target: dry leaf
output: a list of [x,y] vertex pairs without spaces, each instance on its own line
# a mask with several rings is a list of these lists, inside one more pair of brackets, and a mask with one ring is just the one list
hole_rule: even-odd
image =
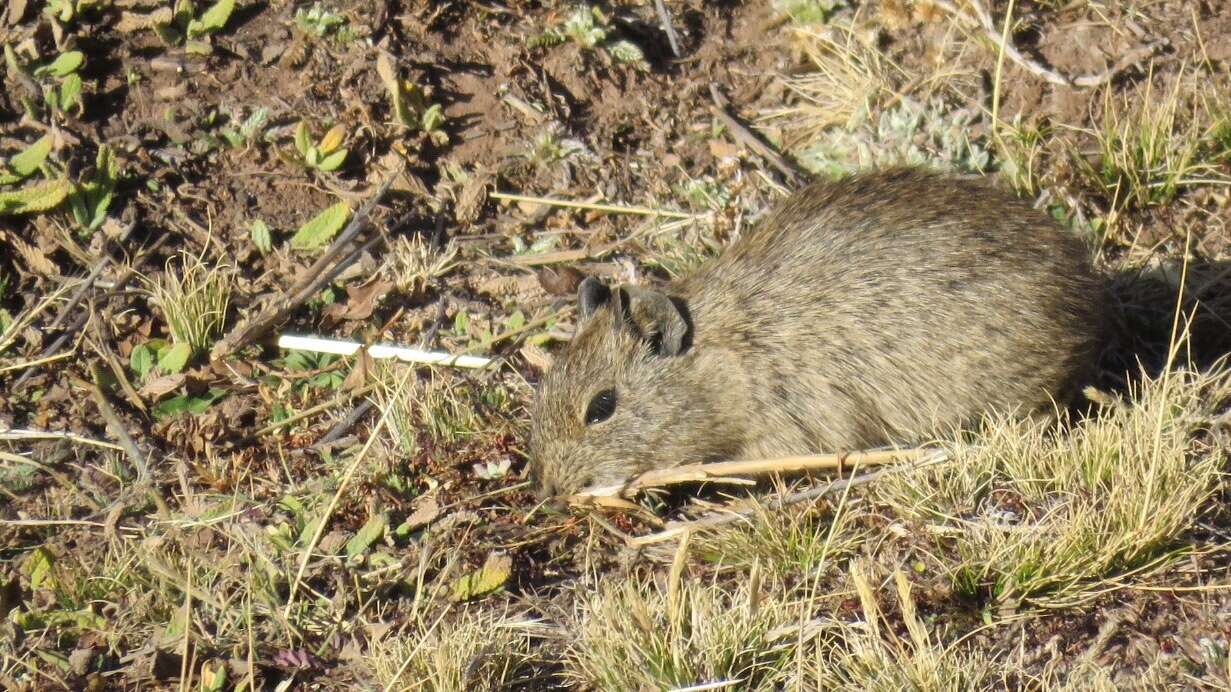
[[566,266],[555,267],[551,266],[542,266],[535,271],[542,288],[550,294],[560,296],[570,296],[574,295],[585,276],[582,272],[572,267]]
[[347,287],[348,300],[345,305],[331,304],[322,311],[324,315],[332,319],[341,320],[363,320],[371,316],[380,299],[394,287],[394,283],[378,280],[373,280],[364,285]]
[[12,236],[8,240],[25,262],[28,269],[45,277],[53,277],[61,275],[58,267],[48,259],[46,255],[38,248],[28,244],[19,238]]
[[488,193],[494,179],[493,174],[485,168],[480,168],[474,172],[463,185],[456,202],[455,215],[458,222],[464,224],[471,224],[478,218],[488,198]]
[[159,377],[146,383],[137,393],[144,399],[152,399],[157,400],[166,394],[179,388],[186,381],[186,375],[182,373],[174,373]]
[[369,375],[372,371],[373,367],[373,360],[365,347],[356,354],[355,363],[351,370],[341,384],[340,389],[344,392],[354,392],[362,388],[370,379]]
[[414,511],[408,516],[404,522],[404,526],[410,530],[415,530],[432,522],[440,515],[440,507],[434,497],[427,497],[416,502]]

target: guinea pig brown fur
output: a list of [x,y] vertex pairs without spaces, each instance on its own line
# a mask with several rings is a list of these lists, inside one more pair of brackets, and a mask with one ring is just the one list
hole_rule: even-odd
[[778,205],[756,226],[691,275],[658,290],[635,286],[607,287],[591,277],[579,286],[579,330],[542,379],[532,415],[530,475],[542,496],[622,482],[644,471],[691,463],[841,451],[912,442],[977,420],[985,412],[1050,412],[1070,398],[1090,372],[1102,340],[1105,286],[1093,269],[1085,243],[1024,202],[979,180],[896,168],[807,186]]

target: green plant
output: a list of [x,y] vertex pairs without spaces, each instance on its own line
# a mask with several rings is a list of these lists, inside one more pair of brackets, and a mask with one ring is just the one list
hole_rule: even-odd
[[70,209],[75,220],[82,229],[88,232],[97,229],[106,219],[118,178],[119,169],[113,151],[104,143],[99,147],[94,168],[75,185],[73,191],[69,196]]
[[399,78],[395,67],[385,54],[381,53],[378,57],[376,66],[378,73],[390,96],[396,121],[404,127],[425,133],[431,142],[440,147],[449,142],[448,134],[442,130],[445,119],[442,106],[431,102],[429,93],[424,87]]
[[208,266],[201,258],[184,253],[177,263],[170,259],[160,279],[147,282],[149,297],[162,314],[172,338],[172,348],[180,348],[183,355],[175,354],[186,363],[193,356],[206,352],[225,326],[232,287],[232,268],[227,265]]
[[841,0],[772,0],[775,11],[790,18],[792,22],[799,24],[822,24],[828,21],[834,12],[846,4]]
[[997,150],[1000,171],[1020,194],[1030,197],[1036,196],[1042,190],[1041,169],[1044,150],[1053,133],[1052,128],[1045,123],[1027,124],[1022,122],[1020,114],[1016,114],[1011,124],[1001,124],[993,140]]
[[609,20],[598,8],[583,4],[557,26],[549,28],[537,36],[531,37],[527,42],[530,47],[548,47],[558,45],[571,41],[586,50],[603,49],[615,62],[644,67],[646,60],[643,52],[635,43],[621,39],[609,39]]
[[267,107],[258,107],[236,127],[229,123],[221,127],[219,133],[229,146],[236,149],[253,146],[265,132],[265,124],[268,119],[269,111]]
[[110,0],[47,0],[43,13],[64,25],[70,24],[78,17],[87,12],[98,10],[110,5]]
[[325,8],[319,3],[314,3],[310,9],[298,8],[295,13],[294,20],[297,27],[305,33],[320,38],[327,38],[331,35],[341,42],[348,42],[352,37],[347,30],[347,21],[345,17]]
[[345,137],[345,130],[342,125],[336,125],[332,128],[317,142],[313,143],[306,121],[301,120],[296,129],[294,139],[296,148],[302,158],[302,162],[307,168],[331,173],[343,164],[349,151],[341,146]]
[[[79,116],[83,109],[82,100],[83,83],[78,71],[86,59],[82,51],[68,51],[60,54],[44,64],[32,66],[21,63],[12,47],[6,43],[4,47],[6,63],[10,73],[17,75],[33,88],[41,86],[43,104],[55,112],[67,112],[75,109]],[[20,98],[23,107],[30,116],[39,119],[42,109],[37,103],[23,94]]]
[[189,49],[200,52],[209,52],[208,44],[200,41],[225,28],[235,6],[235,0],[219,0],[198,15],[196,7],[192,0],[177,0],[169,22],[154,24],[154,31],[167,43],[173,45],[188,44]]

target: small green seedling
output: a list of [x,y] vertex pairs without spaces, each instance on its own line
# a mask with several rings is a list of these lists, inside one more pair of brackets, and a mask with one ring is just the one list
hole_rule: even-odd
[[220,0],[198,15],[193,0],[177,0],[170,23],[154,25],[154,29],[162,40],[171,45],[185,45],[190,52],[208,53],[211,49],[208,42],[208,37],[224,28],[235,7],[235,0]]
[[641,48],[626,40],[618,39],[610,39],[609,22],[606,16],[597,8],[583,5],[558,26],[546,29],[542,34],[530,38],[527,42],[530,47],[548,47],[562,44],[570,41],[587,50],[603,50],[616,62],[644,67],[646,60]]
[[44,14],[61,24],[67,25],[72,23],[77,18],[88,11],[100,9],[109,4],[109,0],[48,0],[44,8]]
[[824,24],[839,9],[846,4],[840,0],[773,0],[772,5],[777,12],[788,17],[794,24]]
[[310,9],[296,9],[294,20],[297,27],[306,34],[322,39],[332,35],[342,40],[347,32],[343,31],[347,24],[346,18],[330,10],[323,8],[319,3],[314,3]]
[[310,133],[306,122],[301,120],[295,131],[295,145],[306,168],[327,172],[331,172],[339,168],[344,162],[348,153],[347,149],[341,147],[345,137],[345,129],[340,125],[336,125],[332,128],[316,143],[312,143]]
[[52,135],[48,134],[44,136],[19,153],[14,155],[6,161],[0,160],[0,185],[10,185],[21,181],[42,168],[52,148]]
[[256,144],[265,131],[265,124],[268,119],[269,111],[267,107],[258,107],[236,127],[230,124],[225,125],[221,128],[219,133],[229,146],[234,149],[249,148]]
[[262,219],[255,219],[250,225],[250,237],[254,245],[262,256],[269,254],[272,250],[272,234],[267,224]]
[[[32,67],[21,63],[12,47],[6,44],[4,48],[6,64],[11,74],[35,88],[41,88],[44,104],[54,112],[67,112],[75,110],[78,116],[83,110],[81,97],[83,89],[83,83],[78,71],[84,62],[85,56],[81,51],[67,51],[58,55],[53,59],[46,63]],[[27,114],[34,119],[40,119],[43,109],[37,101],[21,95],[20,100]]]
[[395,117],[399,124],[410,129],[424,132],[433,144],[441,146],[449,142],[448,134],[442,130],[445,119],[442,106],[430,102],[429,93],[424,87],[399,78],[396,69],[386,55],[382,53],[377,60],[377,71],[390,95]]
[[78,182],[69,198],[70,206],[74,219],[84,231],[91,232],[101,226],[106,217],[118,178],[118,165],[111,149],[105,144],[100,146],[93,171]]

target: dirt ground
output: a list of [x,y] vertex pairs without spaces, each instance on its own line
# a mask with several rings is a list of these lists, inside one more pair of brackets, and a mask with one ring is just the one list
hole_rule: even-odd
[[[223,27],[188,40],[153,30],[164,4],[139,0],[10,1],[0,9],[0,41],[12,56],[0,97],[0,155],[9,159],[46,135],[52,150],[33,178],[74,181],[74,195],[108,177],[99,150],[114,155],[114,187],[94,227],[72,214],[73,197],[55,211],[0,212],[0,465],[0,682],[13,689],[226,688],[254,681],[262,688],[327,689],[373,684],[373,642],[414,622],[451,619],[460,608],[517,613],[561,628],[598,575],[662,577],[674,552],[628,549],[621,538],[656,530],[636,514],[539,510],[526,482],[525,439],[534,382],[572,326],[572,296],[581,273],[649,281],[671,277],[736,236],[816,165],[806,121],[771,114],[802,99],[791,80],[815,69],[789,2],[667,1],[679,58],[652,1],[608,2],[591,22],[605,33],[592,46],[564,30],[580,6],[564,2],[239,2]],[[1179,109],[1231,116],[1231,3],[1208,2],[1017,2],[1012,37],[1025,59],[998,61],[997,32],[985,31],[970,5],[885,0],[833,3],[830,25],[852,26],[857,43],[883,56],[890,95],[864,94],[873,113],[933,101],[962,143],[919,132],[910,143],[940,166],[1014,183],[992,119],[1045,133],[1030,154],[1035,177],[1016,186],[1092,242],[1106,270],[1131,275],[1187,256],[1211,281],[1200,288],[1212,296],[1224,285],[1231,219],[1226,182],[1231,159],[1205,150],[1231,133],[1194,119],[1203,164],[1170,194],[1126,202],[1080,164],[1101,165],[1099,134],[1110,119],[1177,92]],[[1127,680],[1169,656],[1168,685],[1194,688],[1226,681],[1231,620],[1225,518],[1212,508],[1191,531],[1202,547],[1155,575],[1064,608],[1028,611],[958,595],[942,573],[915,574],[919,611],[951,640],[1013,661],[1006,687],[1048,686],[1085,660],[1111,667]],[[221,358],[195,351],[180,368],[141,366],[143,357],[161,361],[172,338],[166,310],[151,289],[193,261],[224,268],[230,295],[218,341],[311,275],[327,241],[296,250],[299,228],[339,201],[356,210],[388,180],[356,261],[265,331]],[[397,377],[369,360],[293,355],[273,345],[283,332],[420,346],[499,358],[487,371],[417,370],[411,403],[382,423]],[[1161,365],[1171,304],[1164,300],[1125,317],[1134,356]],[[43,102],[66,78],[38,67],[72,51],[82,52],[80,101],[66,109]],[[868,514],[867,528],[887,533],[877,559],[932,563],[928,540],[894,533]],[[334,171],[311,167],[295,142],[301,121],[317,147],[335,125],[347,154]],[[516,681],[522,689],[585,687],[544,658]],[[1200,361],[1215,360],[1231,328],[1213,317],[1196,325]],[[411,115],[402,120],[377,62],[392,65]],[[1109,353],[1102,385],[1122,388],[1125,353]],[[1092,76],[1093,86],[1058,85],[1024,65],[1027,60],[1055,75]],[[749,145],[748,134],[788,157],[785,173]],[[655,508],[677,518],[697,512],[678,498]],[[421,258],[449,251],[449,267],[424,268]],[[71,19],[54,18],[47,6],[71,8]],[[19,438],[28,430],[55,433],[52,439]],[[253,225],[269,228],[267,248]]]

